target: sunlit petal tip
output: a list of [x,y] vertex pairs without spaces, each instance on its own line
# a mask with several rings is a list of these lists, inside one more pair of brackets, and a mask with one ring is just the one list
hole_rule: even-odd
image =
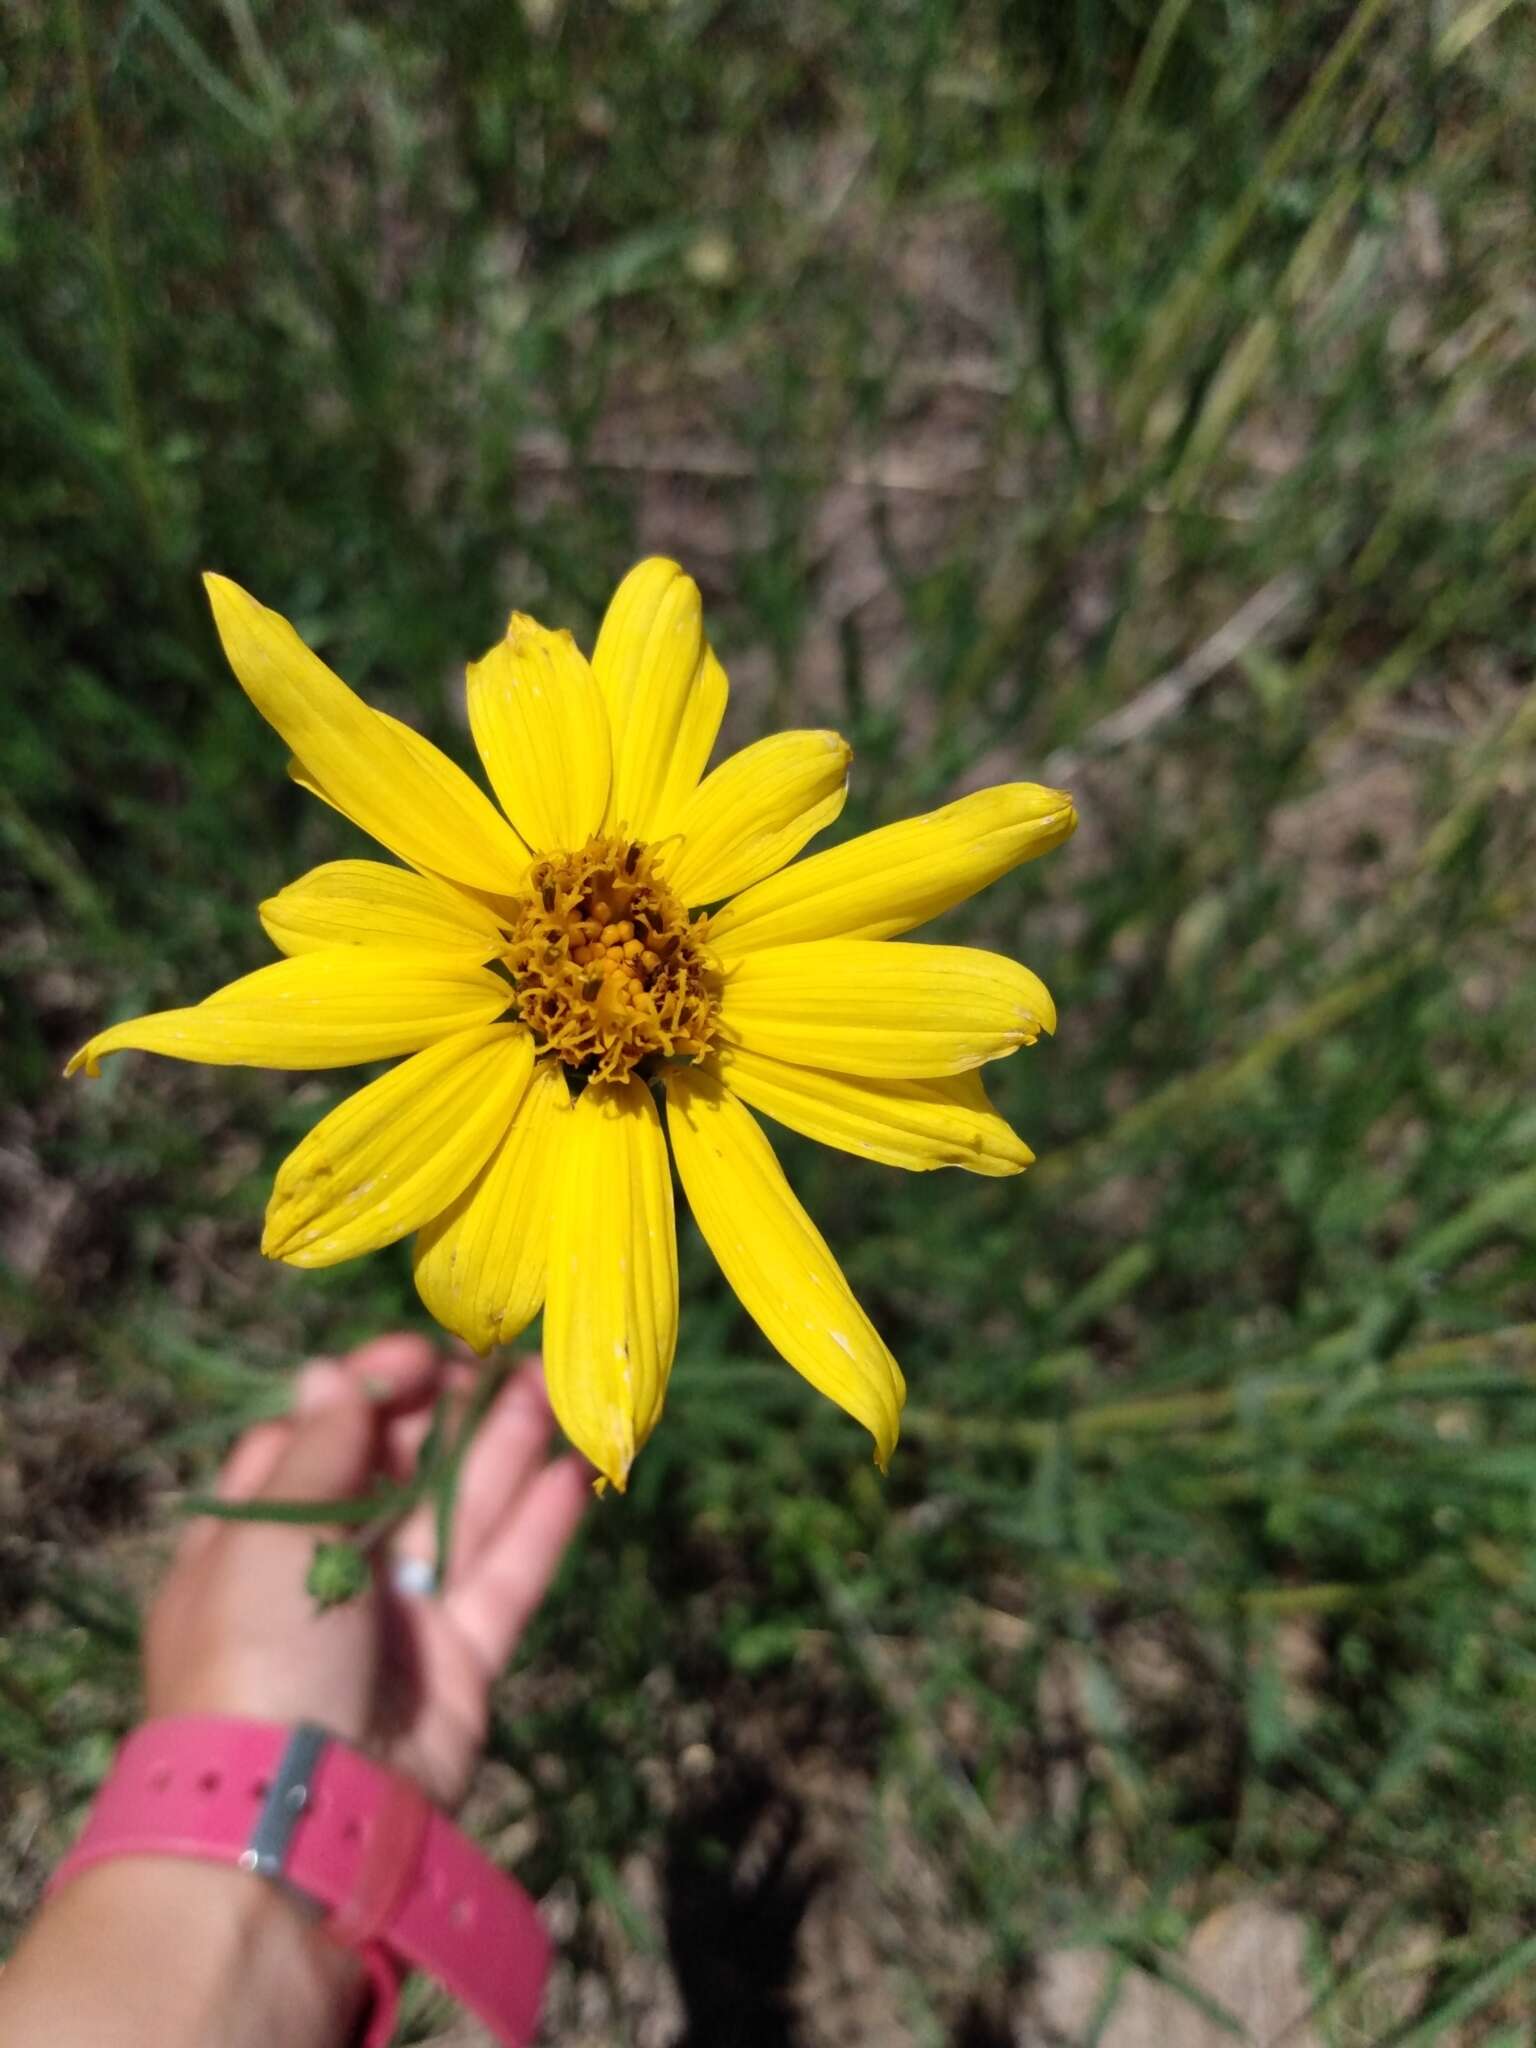
[[676,1168],[700,1230],[741,1303],[779,1353],[815,1387],[865,1426],[874,1440],[876,1461],[884,1468],[897,1440],[906,1387],[899,1367],[853,1293],[820,1233],[792,1192],[766,1138],[743,1103],[708,1068],[671,1069],[666,1076],[669,1127]]
[[625,1494],[635,1459],[644,1444],[644,1437],[637,1442],[631,1431],[616,1428],[610,1436],[596,1433],[570,1414],[568,1404],[557,1405],[552,1403],[558,1425],[571,1447],[593,1471],[592,1489],[597,1498],[605,1496],[610,1488],[619,1495]]
[[854,750],[851,744],[840,732],[830,728],[809,729],[805,737],[823,750],[846,779],[854,757]]
[[1055,799],[1052,810],[1041,821],[1042,851],[1053,850],[1074,834],[1080,823],[1080,816],[1073,796],[1066,791],[1052,790],[1046,793]]
[[551,631],[526,614],[513,612],[504,638],[466,669],[466,703],[473,738],[500,803],[520,834],[536,853],[579,846],[601,825],[609,799],[612,765],[608,717],[596,678],[568,630]]
[[1033,1162],[1033,1154],[992,1106],[977,1069],[949,1077],[876,1079],[794,1064],[735,1048],[723,1049],[716,1058],[723,1083],[752,1108],[822,1144],[910,1172],[956,1168],[988,1177],[1014,1176]]
[[531,615],[514,609],[509,616],[504,638],[507,645],[513,653],[529,652],[548,645],[574,649],[574,637],[568,628],[548,628]]
[[680,846],[668,865],[672,885],[689,905],[725,900],[785,867],[814,835],[840,815],[847,796],[850,747],[835,730],[784,731],[759,740],[727,758],[699,784],[676,817]]
[[666,556],[654,555],[641,558],[626,573],[616,588],[609,608],[632,605],[654,605],[664,596],[672,584],[680,580],[691,581],[679,563]]
[[204,579],[218,634],[233,673],[259,712],[284,739],[304,770],[299,779],[361,828],[413,864],[483,889],[503,888],[525,855],[521,841],[487,798],[454,763],[414,729],[366,704],[306,645],[291,623],[228,579],[209,572]]
[[722,950],[734,956],[815,939],[836,938],[884,939],[908,931],[943,913],[1018,866],[1053,850],[1076,828],[1076,812],[1069,795],[1041,785],[1018,783],[985,788],[930,812],[860,835],[754,884],[723,907],[714,920],[713,933]]
[[673,561],[651,557],[635,566],[621,582],[601,623],[591,665],[607,707],[612,740],[613,774],[606,828],[612,831],[622,822],[639,837],[651,842],[676,828],[679,813],[699,782],[723,718],[728,691],[725,675],[704,636],[699,587]]
[[718,1028],[727,1045],[796,1065],[895,1081],[952,1076],[1009,1054],[1055,1025],[1054,1005],[1037,976],[1010,957],[972,948],[859,939],[802,942],[736,956],[724,945],[718,949],[729,963],[722,990]]
[[676,1341],[678,1306],[676,1239],[666,1144],[655,1102],[643,1081],[590,1083],[560,1125],[560,1160],[551,1207],[543,1349],[546,1383],[552,1408],[569,1441],[619,1490],[624,1490],[632,1463],[661,1416]]
[[129,1018],[95,1035],[75,1057],[93,1072],[101,1057],[134,1049],[202,1064],[258,1066],[295,1071],[352,1065],[411,1053],[499,1017],[507,1008],[507,984],[494,974],[456,958],[414,947],[327,947],[274,962],[213,992],[199,1004]]

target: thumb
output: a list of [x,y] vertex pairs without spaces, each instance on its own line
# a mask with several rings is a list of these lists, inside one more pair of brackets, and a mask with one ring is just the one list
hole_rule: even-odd
[[360,1490],[371,1474],[375,1448],[375,1415],[363,1389],[342,1367],[327,1362],[310,1367],[302,1380],[291,1438],[262,1486],[260,1497],[270,1499],[321,1500],[351,1496]]

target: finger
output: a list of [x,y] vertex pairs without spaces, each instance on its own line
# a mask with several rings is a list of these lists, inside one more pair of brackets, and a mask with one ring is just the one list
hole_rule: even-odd
[[[453,1446],[463,1427],[484,1369],[478,1360],[453,1358],[445,1362],[440,1384],[441,1402],[430,1414],[410,1415],[390,1424],[386,1431],[387,1455],[392,1473],[407,1484],[415,1477],[426,1439],[435,1428],[440,1433],[436,1456],[441,1457]],[[410,1556],[435,1565],[437,1554],[437,1511],[434,1497],[428,1496],[404,1521],[390,1546],[395,1556]]]
[[441,1428],[451,1439],[471,1398],[479,1375],[476,1366],[447,1357],[440,1360],[429,1390],[433,1397],[429,1404],[420,1404],[403,1411],[391,1406],[385,1410],[384,1442],[386,1459],[393,1476],[406,1481],[414,1475],[421,1448],[438,1419],[441,1402]]
[[[554,1426],[537,1360],[527,1361],[508,1381],[480,1422],[459,1474],[454,1507],[447,1584],[457,1583],[472,1565],[488,1534],[544,1460]],[[430,1499],[422,1503],[401,1526],[391,1547],[394,1557],[429,1566],[438,1565],[437,1505]],[[450,1433],[462,1425],[462,1416],[482,1367],[464,1367],[464,1380],[454,1385],[454,1405],[446,1424]],[[405,1467],[406,1475],[415,1468],[416,1443]]]
[[489,1538],[546,1459],[555,1424],[538,1358],[526,1360],[504,1386],[483,1421],[468,1452],[460,1479],[453,1540],[452,1578],[470,1572]]
[[370,1476],[374,1458],[375,1416],[359,1382],[339,1364],[323,1363],[305,1369],[287,1442],[264,1478],[255,1498],[266,1499],[322,1500],[349,1496],[358,1491]]
[[476,1565],[445,1601],[448,1613],[489,1679],[499,1673],[515,1648],[556,1571],[591,1499],[591,1471],[582,1459],[569,1455],[541,1468],[485,1542]]
[[214,1489],[217,1498],[230,1501],[248,1500],[260,1493],[284,1452],[292,1435],[292,1424],[286,1420],[273,1420],[253,1427],[241,1437],[231,1452],[219,1474]]
[[[241,1436],[227,1458],[216,1479],[212,1493],[220,1500],[234,1501],[251,1499],[261,1491],[284,1451],[292,1432],[287,1421],[273,1421],[254,1426]],[[217,1536],[224,1525],[217,1517],[205,1516],[191,1522],[178,1547],[177,1559],[183,1565],[198,1557]]]
[[348,1373],[360,1381],[374,1403],[395,1410],[428,1404],[436,1391],[443,1360],[439,1347],[425,1336],[406,1332],[386,1334],[354,1349],[342,1362]]

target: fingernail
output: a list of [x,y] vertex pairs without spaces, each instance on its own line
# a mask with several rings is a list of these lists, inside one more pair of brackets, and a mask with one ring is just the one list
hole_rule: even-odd
[[311,1415],[334,1404],[347,1389],[347,1376],[343,1368],[330,1360],[316,1360],[299,1373],[295,1388],[294,1409],[298,1415]]

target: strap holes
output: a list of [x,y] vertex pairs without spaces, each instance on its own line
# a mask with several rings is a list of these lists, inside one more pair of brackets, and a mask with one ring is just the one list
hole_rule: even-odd
[[265,1778],[258,1778],[251,1783],[250,1790],[250,1795],[254,1801],[259,1803],[265,1801],[271,1789],[269,1780]]
[[223,1782],[222,1774],[213,1770],[202,1772],[197,1780],[198,1789],[206,1795],[213,1795],[219,1791]]
[[368,1823],[353,1815],[345,1821],[341,1831],[343,1840],[350,1845],[362,1845],[366,1840],[369,1832]]

